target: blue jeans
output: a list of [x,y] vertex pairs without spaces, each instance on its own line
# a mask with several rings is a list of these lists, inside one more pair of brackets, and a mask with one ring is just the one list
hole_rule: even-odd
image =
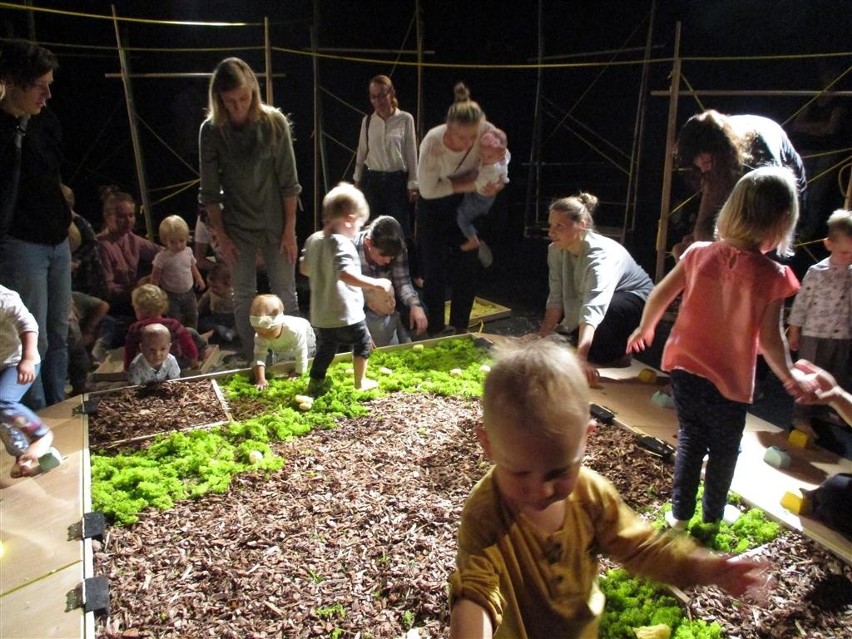
[[704,378],[679,369],[670,372],[674,401],[679,427],[672,500],[674,517],[681,520],[689,520],[694,514],[703,458],[708,457],[706,469],[702,505],[704,522],[717,522],[722,519],[730,487],[735,471],[747,414],[748,404],[732,401],[721,395],[713,383]]
[[[41,420],[28,408],[21,403],[22,398],[32,384],[17,384],[17,365],[11,365],[4,369],[0,370],[0,412],[5,416],[23,416],[30,423],[41,424]],[[7,451],[11,454],[17,456],[23,452],[9,450],[7,445]],[[40,365],[36,365],[36,372],[38,373]]]
[[495,199],[495,196],[486,196],[474,191],[474,192],[465,193],[461,203],[458,207],[457,212],[457,223],[463,235],[467,238],[477,235],[477,230],[472,222],[488,213]]
[[271,292],[279,297],[283,302],[285,313],[293,315],[299,315],[298,302],[295,284],[295,263],[290,263],[279,250],[280,236],[263,231],[246,231],[238,229],[228,228],[228,233],[238,251],[237,263],[232,267],[232,277],[234,292],[234,311],[236,331],[240,339],[244,357],[251,362],[253,358],[254,330],[250,323],[250,306],[257,293],[257,277],[256,254],[259,248],[262,253]]
[[40,375],[33,384],[24,402],[34,410],[63,401],[68,367],[68,356],[67,343],[71,302],[71,257],[68,240],[56,245],[32,243],[7,236],[0,244],[0,284],[18,292],[28,310],[33,314],[39,327],[38,350],[42,360]]

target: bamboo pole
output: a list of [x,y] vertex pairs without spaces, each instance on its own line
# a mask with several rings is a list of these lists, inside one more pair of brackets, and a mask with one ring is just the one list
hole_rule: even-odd
[[629,225],[631,231],[635,230],[638,193],[639,168],[642,152],[642,141],[644,133],[645,114],[647,107],[647,90],[651,56],[653,45],[653,32],[656,9],[656,0],[652,0],[646,42],[634,129],[634,138],[631,153],[629,174],[621,241],[624,243]]
[[423,111],[424,107],[423,94],[423,57],[424,53],[423,48],[424,35],[423,31],[422,10],[420,0],[416,0],[415,5],[417,60],[417,100],[416,125],[417,139],[422,141],[424,126],[424,115]]
[[527,185],[526,191],[524,221],[525,225],[525,234],[530,227],[534,226],[531,222],[537,221],[537,211],[540,200],[541,162],[542,96],[543,70],[541,64],[545,48],[543,28],[543,0],[539,0],[537,7],[537,46],[538,50],[537,81],[534,108],[534,116]]
[[118,17],[115,5],[111,5],[118,53],[127,108],[130,130],[136,168],[138,184],[142,201],[142,209],[146,227],[146,235],[151,242],[155,240],[144,162],[140,144],[135,105],[129,73],[129,64],[126,53],[121,41]]
[[266,98],[265,96],[266,104],[274,106],[273,76],[272,71],[272,64],[270,38],[269,25],[269,21],[268,17],[264,17],[264,49],[265,71],[266,85],[265,90]]
[[675,142],[677,113],[680,90],[681,64],[680,54],[681,24],[679,20],[676,24],[674,54],[669,96],[670,96],[667,129],[665,159],[661,200],[661,205],[656,247],[657,254],[656,259],[655,281],[659,282],[663,277],[665,273],[666,247],[669,217],[671,205],[670,201],[671,195],[673,164],[673,153]]

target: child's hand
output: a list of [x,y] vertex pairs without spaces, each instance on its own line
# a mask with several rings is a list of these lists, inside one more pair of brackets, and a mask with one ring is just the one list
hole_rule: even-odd
[[260,379],[255,382],[255,387],[258,391],[262,391],[268,388],[269,385],[267,380],[265,379]]
[[17,365],[17,383],[20,385],[30,384],[34,381],[36,376],[35,369],[35,365],[34,361],[28,358],[22,358]]
[[29,452],[25,452],[17,458],[18,471],[21,476],[28,477],[37,474],[39,467],[39,461],[37,456],[33,453]]
[[199,291],[203,291],[206,287],[206,283],[201,279],[197,280],[196,281],[196,290]]
[[739,555],[738,557],[719,557],[720,565],[715,583],[729,594],[736,597],[744,597],[754,603],[765,603],[774,585],[774,580],[770,573],[771,563]]
[[804,375],[802,382],[807,390],[805,395],[796,398],[797,403],[830,403],[839,393],[840,387],[833,376],[828,372],[818,367],[806,360],[798,360],[794,365],[793,375]]
[[189,364],[190,369],[197,369],[201,366],[199,360],[195,359],[190,361]]
[[639,352],[644,350],[652,345],[654,340],[655,332],[654,328],[648,329],[643,329],[642,326],[638,326],[628,338],[626,352]]

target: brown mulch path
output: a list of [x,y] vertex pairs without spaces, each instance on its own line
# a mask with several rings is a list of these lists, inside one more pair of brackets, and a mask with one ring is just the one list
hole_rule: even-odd
[[115,443],[130,440],[141,440],[146,437],[202,425],[226,421],[228,416],[211,379],[189,381],[175,381],[149,386],[132,386],[89,397],[98,403],[96,411],[88,416],[89,445],[91,450],[98,451]]
[[[100,637],[402,637],[412,625],[422,637],[447,637],[446,580],[454,561],[456,531],[464,497],[488,466],[480,454],[472,432],[481,415],[477,402],[454,398],[398,394],[370,402],[371,415],[341,423],[335,430],[317,431],[273,448],[287,460],[283,469],[271,475],[244,475],[236,477],[229,492],[183,503],[169,511],[147,511],[133,527],[109,529],[103,547],[96,552],[96,573],[110,578],[111,616],[101,621]],[[693,617],[722,623],[727,637],[757,638],[770,637],[848,637],[852,613],[852,569],[800,535],[791,532],[762,551],[773,561],[777,584],[766,606],[738,603],[712,587],[694,590],[687,610]],[[630,434],[616,427],[601,427],[591,436],[586,463],[614,480],[628,502],[639,509],[668,500],[672,467],[636,446]]]

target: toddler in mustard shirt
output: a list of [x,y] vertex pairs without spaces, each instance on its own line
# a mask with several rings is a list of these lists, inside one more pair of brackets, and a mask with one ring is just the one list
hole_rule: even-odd
[[561,637],[595,637],[606,599],[598,587],[598,553],[622,563],[631,572],[676,585],[715,584],[737,596],[761,583],[760,564],[750,559],[736,560],[698,548],[687,535],[672,533],[660,534],[628,507],[608,480],[582,465],[590,422],[588,382],[574,354],[547,338],[542,340],[500,353],[485,381],[483,397],[483,424],[476,433],[484,452],[494,465],[473,489],[465,505],[458,535],[457,568],[450,579],[451,637],[469,639],[477,637]]

